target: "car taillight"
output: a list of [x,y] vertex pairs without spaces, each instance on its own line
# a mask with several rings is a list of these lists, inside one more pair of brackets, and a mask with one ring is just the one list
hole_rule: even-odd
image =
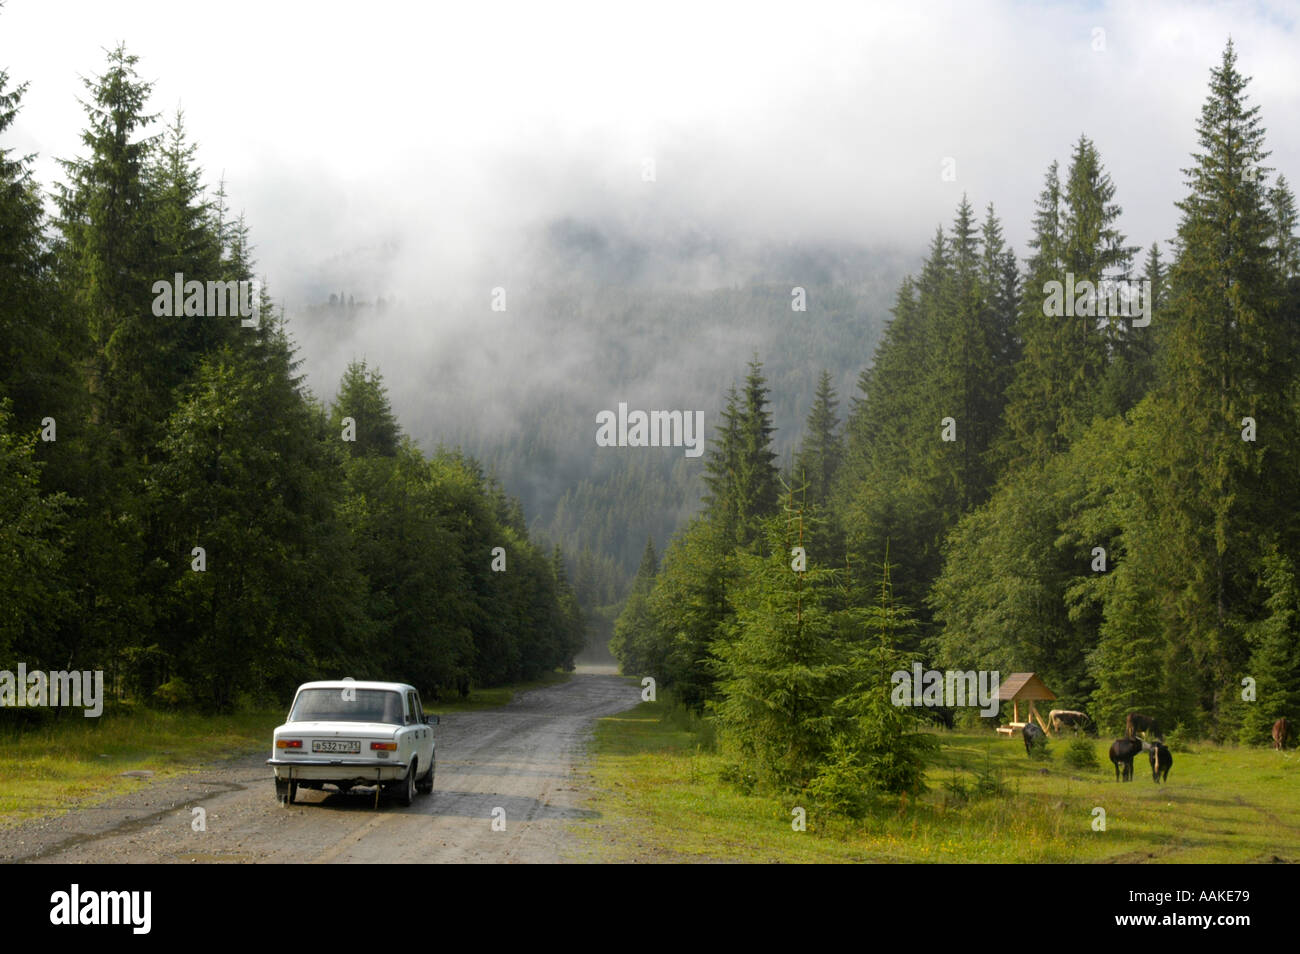
[[297,739],[276,739],[276,748],[302,748],[302,741]]
[[373,742],[369,745],[371,750],[378,750],[395,751],[397,748],[397,742]]

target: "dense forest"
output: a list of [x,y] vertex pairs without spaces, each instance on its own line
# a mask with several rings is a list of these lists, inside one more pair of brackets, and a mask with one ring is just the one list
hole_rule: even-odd
[[[1134,247],[1121,230],[1117,191],[1092,140],[1080,136],[1064,170],[1052,162],[1038,197],[1027,261],[1016,259],[991,204],[981,217],[964,197],[950,225],[936,231],[920,272],[901,281],[885,334],[847,407],[828,374],[814,397],[792,466],[774,452],[770,386],[758,360],[726,396],[721,426],[707,454],[703,510],[660,554],[647,545],[612,644],[626,673],[654,676],[685,704],[713,715],[721,737],[740,757],[740,778],[819,793],[830,805],[852,811],[868,793],[917,791],[925,735],[915,735],[912,711],[889,705],[889,672],[918,661],[928,668],[1038,672],[1066,707],[1088,710],[1106,731],[1122,732],[1125,712],[1141,710],[1184,736],[1262,744],[1274,719],[1300,708],[1300,528],[1293,496],[1300,481],[1300,336],[1300,251],[1294,201],[1284,176],[1266,165],[1265,131],[1229,41],[1202,108],[1175,235],[1165,246]],[[1135,309],[1102,308],[1107,281],[1131,282],[1151,307],[1149,324]],[[1052,282],[1078,291],[1070,307],[1052,313]]]
[[[582,645],[583,623],[560,551],[530,538],[524,511],[471,455],[443,447],[423,454],[396,420],[381,374],[361,360],[349,364],[332,403],[319,403],[305,387],[285,321],[263,285],[237,285],[258,291],[254,313],[211,312],[212,283],[254,283],[250,230],[231,211],[224,184],[205,183],[180,112],[160,131],[134,57],[118,46],[100,75],[87,80],[82,155],[65,161],[48,210],[30,158],[0,148],[0,605],[0,670],[104,670],[112,699],[228,709],[247,701],[282,701],[302,679],[346,676],[410,680],[428,695],[530,677],[571,663]],[[15,122],[25,88],[0,71],[0,136]],[[165,291],[176,275],[185,277],[172,309]]]
[[[625,400],[632,407],[700,409],[710,431],[723,408],[717,387],[737,361],[757,352],[767,355],[766,372],[773,383],[774,450],[784,462],[793,458],[797,428],[825,367],[838,388],[850,388],[887,324],[891,290],[919,259],[892,249],[809,243],[747,245],[725,237],[655,228],[642,233],[619,221],[560,219],[535,228],[525,226],[509,251],[509,311],[488,312],[486,293],[498,271],[486,266],[427,300],[374,291],[385,279],[355,275],[358,291],[317,289],[318,303],[289,308],[290,325],[301,335],[309,371],[320,374],[360,353],[378,359],[412,435],[420,444],[446,439],[472,454],[523,504],[532,536],[563,547],[593,646],[605,646],[648,537],[661,544],[698,512],[703,467],[676,448],[604,449],[594,444],[595,413]],[[368,263],[369,271],[386,275],[383,261]]]

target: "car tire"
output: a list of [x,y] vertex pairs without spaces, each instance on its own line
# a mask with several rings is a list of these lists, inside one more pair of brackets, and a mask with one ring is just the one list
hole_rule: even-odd
[[398,803],[405,807],[409,807],[413,803],[415,790],[415,766],[413,763],[409,768],[397,791],[397,797]]
[[294,803],[297,794],[298,784],[296,780],[290,779],[287,783],[281,786],[277,786],[277,793],[279,794],[282,807],[288,807]]
[[434,786],[434,782],[436,762],[431,762],[429,769],[422,777],[416,780],[416,789],[418,793],[425,794],[432,793]]

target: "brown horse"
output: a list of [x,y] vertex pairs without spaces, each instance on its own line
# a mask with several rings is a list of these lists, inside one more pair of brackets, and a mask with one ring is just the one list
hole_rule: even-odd
[[1136,739],[1138,732],[1143,732],[1148,739],[1155,738],[1163,740],[1163,736],[1159,729],[1156,718],[1130,712],[1126,720],[1126,737]]
[[1272,728],[1272,732],[1273,748],[1280,751],[1285,748],[1286,744],[1290,737],[1291,733],[1291,724],[1287,718],[1282,717],[1275,722]]

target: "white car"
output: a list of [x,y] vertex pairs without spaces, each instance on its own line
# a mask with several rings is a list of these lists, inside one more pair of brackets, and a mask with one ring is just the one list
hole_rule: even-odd
[[355,786],[377,786],[393,791],[402,805],[410,805],[416,793],[432,793],[436,761],[433,728],[439,717],[424,714],[418,692],[408,684],[344,679],[306,683],[299,687],[286,722],[274,730],[272,757],[266,763],[274,768],[277,798],[285,805],[293,804],[298,788],[319,789],[330,783],[345,793]]

